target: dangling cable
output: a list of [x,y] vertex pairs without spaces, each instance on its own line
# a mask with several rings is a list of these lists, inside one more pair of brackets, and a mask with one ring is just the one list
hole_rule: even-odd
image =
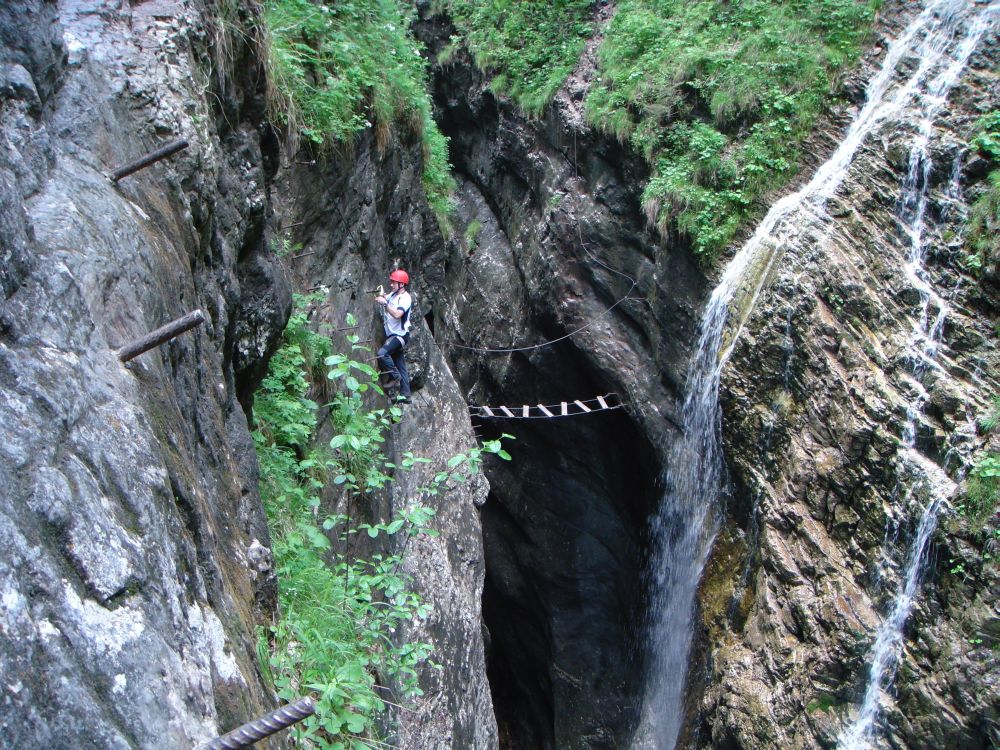
[[639,283],[629,275],[608,266],[591,253],[583,239],[579,223],[577,226],[580,239],[580,245],[585,254],[594,262],[608,271],[628,279],[632,283],[626,294],[588,323],[558,338],[539,343],[531,346],[506,348],[490,348],[467,346],[452,342],[452,346],[459,349],[487,353],[513,353],[533,350],[553,345],[569,338],[589,328],[598,320],[602,318],[623,302],[629,299],[632,292]]

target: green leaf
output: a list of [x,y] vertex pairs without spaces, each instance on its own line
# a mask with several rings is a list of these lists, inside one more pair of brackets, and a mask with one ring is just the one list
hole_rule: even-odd
[[335,354],[327,357],[324,361],[326,365],[330,367],[334,367],[342,364],[347,361],[347,357],[343,355],[339,354]]
[[350,714],[347,720],[347,724],[346,724],[348,731],[354,734],[358,734],[364,731],[367,722],[364,717],[356,714]]

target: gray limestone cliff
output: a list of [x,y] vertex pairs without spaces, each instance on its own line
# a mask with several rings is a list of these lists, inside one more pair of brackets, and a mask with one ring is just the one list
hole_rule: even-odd
[[[153,1],[130,7],[115,2],[59,3],[28,0],[4,4],[0,12],[2,224],[3,296],[0,302],[0,538],[5,551],[0,566],[0,742],[9,747],[148,748],[195,746],[275,705],[257,669],[254,626],[270,622],[275,606],[275,582],[266,558],[250,559],[248,549],[270,544],[256,485],[256,461],[240,399],[252,393],[288,315],[289,291],[265,247],[268,135],[262,128],[263,87],[254,49],[237,30],[244,19],[232,17],[226,30],[213,5]],[[205,324],[123,366],[115,349],[198,307],[206,314]],[[188,150],[112,185],[105,173],[180,136],[190,141]]]

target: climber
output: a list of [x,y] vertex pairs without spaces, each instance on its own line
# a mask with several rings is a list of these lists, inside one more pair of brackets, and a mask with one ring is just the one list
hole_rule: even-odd
[[407,289],[409,282],[409,276],[405,270],[397,269],[390,274],[390,291],[388,295],[380,294],[374,300],[383,307],[384,327],[386,339],[377,354],[382,371],[380,376],[387,377],[386,388],[387,392],[399,386],[398,401],[408,404],[411,392],[409,378],[404,359],[404,350],[409,338],[410,325],[409,317],[412,306],[412,298]]

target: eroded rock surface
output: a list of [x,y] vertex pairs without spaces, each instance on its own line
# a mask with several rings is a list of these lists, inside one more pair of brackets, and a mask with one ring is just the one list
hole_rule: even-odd
[[[913,237],[898,220],[913,131],[885,126],[864,145],[828,210],[834,219],[818,243],[803,248],[791,243],[740,339],[722,384],[723,432],[736,493],[702,589],[706,686],[693,747],[834,747],[856,715],[868,680],[873,643],[898,594],[921,516],[935,497],[944,494],[956,505],[961,498],[961,479],[984,439],[976,425],[997,392],[998,355],[992,325],[997,313],[997,289],[988,279],[978,280],[963,272],[961,167],[968,131],[977,112],[996,106],[995,39],[985,41],[951,98],[954,106],[937,121],[931,135],[929,193],[924,234],[929,281],[949,305],[939,350],[919,378],[914,376],[914,331],[920,327],[921,298],[907,267]],[[995,659],[998,573],[953,508],[944,509],[906,628],[899,670],[889,675],[894,688],[883,693],[875,747],[986,747],[995,745],[1000,678]],[[915,451],[908,450],[904,431],[917,403]],[[932,302],[928,314],[932,323],[938,307]]]
[[[194,746],[274,706],[256,666],[254,625],[269,621],[275,605],[274,577],[247,559],[247,549],[268,547],[268,535],[256,488],[256,462],[239,396],[251,392],[287,317],[288,291],[263,246],[267,184],[259,128],[262,100],[253,46],[214,16],[198,4],[155,0],[143,4],[15,2],[0,8],[2,83],[0,174],[3,303],[0,330],[2,537],[0,634],[0,727],[4,744],[17,747],[150,748]],[[205,325],[123,366],[116,348],[197,307],[206,313]],[[186,152],[113,185],[104,174],[180,136],[190,140]]]

